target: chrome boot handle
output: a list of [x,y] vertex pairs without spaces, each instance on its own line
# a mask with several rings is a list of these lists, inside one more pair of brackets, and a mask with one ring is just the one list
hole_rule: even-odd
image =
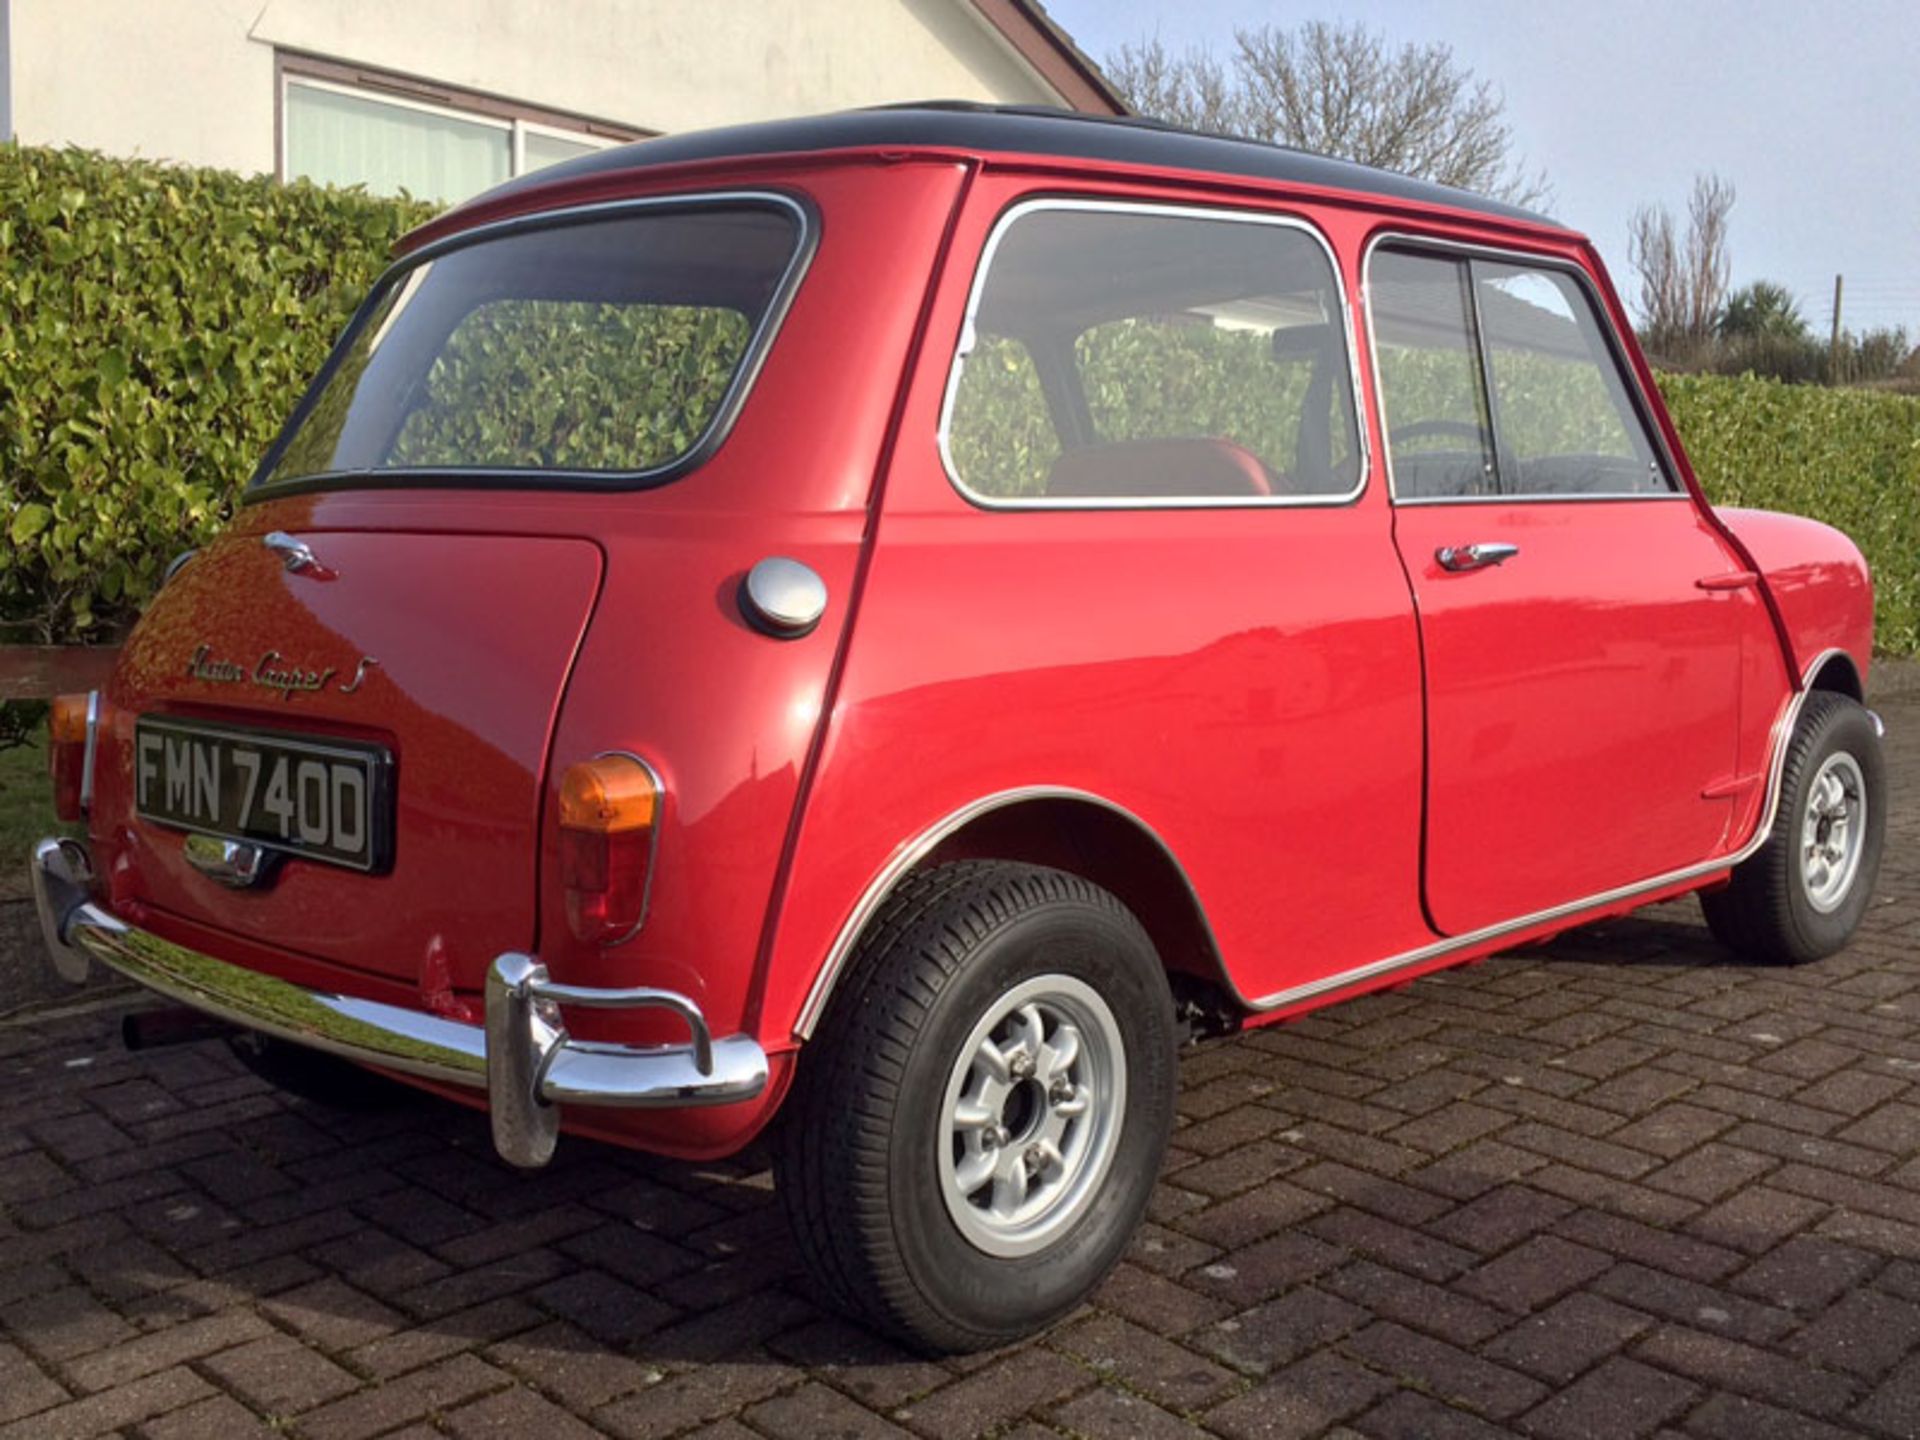
[[1501,542],[1481,542],[1460,546],[1444,546],[1435,551],[1435,558],[1443,569],[1452,572],[1466,572],[1500,565],[1520,552],[1516,544]]
[[281,557],[285,569],[290,573],[305,575],[318,580],[332,580],[337,578],[336,573],[320,562],[308,544],[283,531],[272,531],[262,537],[262,544]]

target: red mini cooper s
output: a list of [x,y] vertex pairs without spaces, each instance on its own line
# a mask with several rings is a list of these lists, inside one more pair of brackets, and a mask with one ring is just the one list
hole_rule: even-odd
[[1692,890],[1717,936],[1756,961],[1806,962],[1846,944],[1874,887],[1886,816],[1878,721],[1861,703],[1872,638],[1870,578],[1846,537],[1802,518],[1713,508],[1701,492],[1593,246],[1550,220],[1466,194],[1286,149],[1057,113],[926,105],[656,139],[549,168],[453,210],[410,237],[265,456],[228,533],[178,563],[103,691],[55,706],[53,764],[61,802],[88,839],[43,843],[34,868],[47,943],[65,975],[99,964],[235,1027],[253,1064],[323,1096],[370,1067],[486,1108],[503,1158],[540,1166],[562,1130],[686,1158],[727,1155],[768,1128],[797,1241],[825,1293],[888,1330],[934,1350],[996,1345],[1060,1317],[1116,1263],[1146,1205],[1174,1116],[1177,1043],[1194,1032],[1254,1025]]

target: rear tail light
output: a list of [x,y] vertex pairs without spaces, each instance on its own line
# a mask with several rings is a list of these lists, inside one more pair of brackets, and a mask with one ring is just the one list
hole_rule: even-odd
[[49,770],[56,814],[62,821],[72,822],[82,819],[91,805],[95,732],[97,727],[99,699],[98,692],[57,696],[49,711]]
[[644,919],[662,797],[660,782],[651,767],[631,755],[609,754],[569,767],[559,786],[559,826],[562,874],[569,928],[582,942],[614,944],[634,934]]

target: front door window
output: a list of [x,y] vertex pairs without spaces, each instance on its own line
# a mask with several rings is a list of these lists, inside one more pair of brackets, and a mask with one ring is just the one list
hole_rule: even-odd
[[1593,302],[1578,282],[1562,270],[1459,255],[1385,248],[1370,267],[1370,301],[1394,494],[1402,501],[1485,498],[1618,497],[1673,494],[1677,489],[1652,442]]
[[1635,409],[1586,293],[1569,276],[1558,271],[1474,260],[1471,266],[1497,421],[1507,463],[1502,476],[1502,493],[1516,496],[1661,494],[1673,489]]

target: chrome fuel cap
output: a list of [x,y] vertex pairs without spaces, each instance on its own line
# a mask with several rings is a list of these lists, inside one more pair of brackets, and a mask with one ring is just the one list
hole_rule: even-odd
[[748,622],[765,633],[780,638],[800,638],[817,627],[826,607],[828,595],[824,581],[812,568],[791,558],[774,556],[762,559],[749,570],[741,586],[740,607]]

